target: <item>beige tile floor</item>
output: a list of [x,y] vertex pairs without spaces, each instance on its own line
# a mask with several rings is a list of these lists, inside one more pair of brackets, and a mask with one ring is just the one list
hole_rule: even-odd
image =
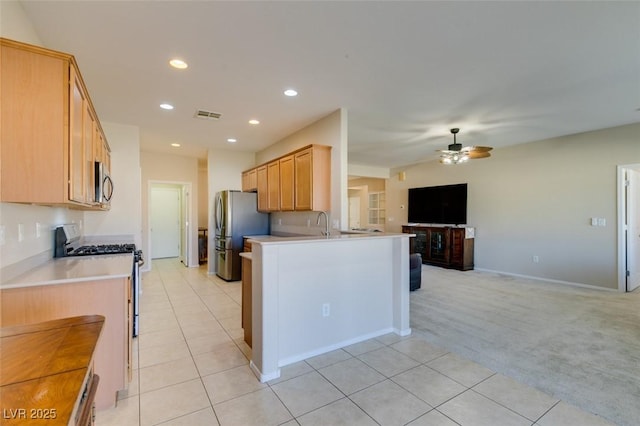
[[373,339],[284,367],[280,378],[264,384],[259,382],[248,367],[249,347],[243,342],[240,316],[241,291],[239,282],[228,283],[206,273],[206,268],[184,268],[176,259],[153,261],[153,270],[143,274],[140,335],[134,342],[134,378],[127,392],[121,392],[116,408],[96,412],[97,426],[156,425],[236,425],[240,426],[293,425],[439,425],[530,425],[553,426],[610,424],[603,420],[431,344],[418,334],[403,338],[392,334]]

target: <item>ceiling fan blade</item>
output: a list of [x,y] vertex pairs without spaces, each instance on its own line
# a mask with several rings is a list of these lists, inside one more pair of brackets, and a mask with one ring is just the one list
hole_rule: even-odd
[[464,147],[462,150],[464,151],[471,152],[487,152],[492,150],[493,148],[494,147],[482,146],[472,146],[468,147]]
[[491,154],[489,152],[485,151],[469,151],[468,154],[469,158],[472,159],[486,158],[491,156]]

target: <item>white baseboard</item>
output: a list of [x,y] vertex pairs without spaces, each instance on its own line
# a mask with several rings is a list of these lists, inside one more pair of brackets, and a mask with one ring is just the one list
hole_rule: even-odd
[[606,288],[587,284],[546,278],[526,275],[494,270],[487,269],[481,268],[474,268],[474,270],[484,272],[493,273],[522,278],[546,282],[571,286],[591,289],[595,290],[608,291],[618,292],[618,289]]

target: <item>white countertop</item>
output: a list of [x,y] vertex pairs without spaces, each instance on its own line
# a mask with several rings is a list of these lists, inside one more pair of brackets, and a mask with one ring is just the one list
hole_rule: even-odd
[[0,282],[0,289],[6,289],[36,286],[61,284],[85,281],[91,281],[118,278],[125,278],[131,276],[133,269],[133,253],[122,254],[55,258],[23,274],[6,281]]
[[404,238],[414,236],[414,234],[400,233],[393,233],[375,232],[371,233],[367,232],[357,232],[345,231],[344,233],[340,231],[333,231],[334,233],[328,236],[293,236],[289,237],[275,236],[256,236],[255,238],[251,236],[247,236],[250,242],[264,244],[282,244],[297,243],[320,242],[332,242],[350,240],[361,240],[385,238]]

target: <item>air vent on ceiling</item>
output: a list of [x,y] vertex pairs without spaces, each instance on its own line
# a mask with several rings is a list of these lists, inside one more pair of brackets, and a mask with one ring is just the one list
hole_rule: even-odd
[[220,119],[221,115],[222,114],[218,113],[199,109],[201,110],[196,110],[194,117],[200,119],[216,120]]

